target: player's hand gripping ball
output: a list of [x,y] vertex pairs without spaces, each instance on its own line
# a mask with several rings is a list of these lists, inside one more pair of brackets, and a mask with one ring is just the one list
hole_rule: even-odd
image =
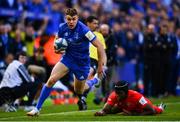
[[54,43],[54,49],[57,51],[65,51],[67,48],[68,44],[66,39],[63,38],[59,38],[55,40]]

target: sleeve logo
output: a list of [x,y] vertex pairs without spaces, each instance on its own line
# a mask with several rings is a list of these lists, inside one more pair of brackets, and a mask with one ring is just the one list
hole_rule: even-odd
[[140,104],[145,105],[147,102],[144,97],[141,97],[141,99],[139,101]]
[[85,35],[89,40],[90,41],[96,36],[90,31],[88,31]]

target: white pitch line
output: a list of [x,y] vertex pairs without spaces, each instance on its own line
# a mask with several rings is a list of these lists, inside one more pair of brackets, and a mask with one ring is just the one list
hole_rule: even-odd
[[[72,111],[66,112],[54,113],[40,114],[40,116],[46,116],[59,115],[64,115],[73,114],[79,112],[77,113],[91,112],[99,110],[100,109],[95,109],[97,110],[93,110],[79,111]],[[26,118],[29,116],[24,115],[26,116],[20,116],[16,117],[18,116],[14,117],[10,117],[0,118],[0,121],[5,120],[9,120],[21,118]],[[180,102],[174,102],[170,103],[165,103],[166,105],[175,104],[180,104]]]
[[[64,115],[73,114],[78,112],[79,113],[91,112],[99,110],[100,109],[95,109],[97,110],[93,110],[79,111],[73,111],[65,112],[55,113],[41,114],[39,115],[42,116],[46,116],[59,115]],[[5,120],[9,120],[21,118],[25,118],[29,117],[26,115],[24,116],[17,116],[19,117],[15,116],[17,117],[12,117],[0,118],[0,121]]]

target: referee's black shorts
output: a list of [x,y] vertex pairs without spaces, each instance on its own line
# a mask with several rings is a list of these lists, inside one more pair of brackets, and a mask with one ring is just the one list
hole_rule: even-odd
[[95,74],[96,73],[98,66],[98,61],[96,59],[90,58],[90,65],[92,69],[93,67],[94,73]]

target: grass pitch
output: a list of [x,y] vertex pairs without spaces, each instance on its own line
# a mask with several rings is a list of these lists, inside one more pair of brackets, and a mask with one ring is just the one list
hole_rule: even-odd
[[180,97],[170,97],[159,99],[151,99],[151,100],[154,104],[158,104],[162,101],[167,104],[167,106],[165,112],[159,115],[151,116],[124,116],[119,114],[115,115],[111,115],[100,117],[96,117],[95,118],[94,113],[102,108],[103,104],[99,105],[100,106],[95,105],[92,101],[93,97],[92,93],[89,97],[87,102],[88,106],[88,110],[86,111],[77,111],[78,109],[77,105],[52,105],[51,101],[50,99],[46,100],[45,104],[44,104],[43,108],[39,117],[27,117],[25,112],[21,109],[16,112],[13,112],[7,113],[1,110],[0,111],[0,121],[180,121]]

